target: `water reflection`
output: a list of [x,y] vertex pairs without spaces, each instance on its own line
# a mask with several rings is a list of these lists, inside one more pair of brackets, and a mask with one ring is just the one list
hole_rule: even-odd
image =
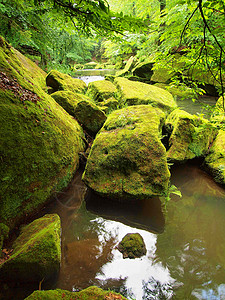
[[161,208],[161,203],[159,198],[155,198],[144,200],[133,201],[128,203],[113,201],[107,200],[109,199],[99,197],[92,193],[91,193],[86,201],[86,206],[88,210],[99,216],[101,216],[107,219],[114,220],[120,222],[129,226],[157,233],[162,233],[164,229],[165,224],[165,220]]

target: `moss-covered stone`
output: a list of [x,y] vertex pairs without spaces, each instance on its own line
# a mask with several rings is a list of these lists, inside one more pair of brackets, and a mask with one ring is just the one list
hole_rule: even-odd
[[122,240],[118,245],[117,247],[119,251],[123,254],[123,258],[138,258],[146,254],[147,251],[146,248],[144,241],[142,237],[139,233],[129,233],[125,235]]
[[37,299],[46,300],[54,300],[58,299],[71,300],[111,300],[115,299],[120,300],[127,300],[127,298],[123,297],[123,296],[117,293],[109,291],[105,291],[95,286],[91,286],[79,292],[70,292],[66,290],[56,289],[57,290],[40,291],[36,291],[26,298],[25,300],[39,300]]
[[100,102],[104,101],[110,98],[115,96],[116,90],[116,86],[111,82],[107,80],[100,80],[98,81],[90,82],[88,85],[87,95],[97,103]]
[[117,109],[119,108],[119,104],[118,100],[117,100],[113,97],[112,97],[108,98],[108,99],[98,103],[98,106],[107,114],[111,113],[112,111]]
[[171,74],[171,70],[169,70],[166,68],[157,68],[153,70],[153,73],[151,77],[151,81],[155,83],[162,83],[166,84],[170,83],[171,79],[171,77],[175,74]]
[[85,64],[84,63],[84,68],[87,69],[95,69],[97,65],[97,62],[92,61],[90,62],[89,62]]
[[0,171],[0,220],[11,228],[21,220],[26,215],[32,213],[45,204],[52,194],[60,190],[68,184],[78,167],[79,161],[79,152],[84,150],[85,146],[83,140],[84,134],[81,126],[58,105],[52,97],[43,91],[42,86],[43,82],[40,78],[36,81],[36,75],[30,74],[30,68],[35,73],[41,76],[42,72],[39,68],[12,48],[5,42],[0,42],[0,71],[5,72],[0,75],[2,79],[0,87],[0,108],[1,112],[0,117],[0,162],[1,166]]
[[0,223],[0,251],[2,248],[4,240],[8,237],[9,229],[9,227],[2,223]]
[[65,109],[70,115],[75,116],[74,113],[75,108],[79,101],[85,100],[89,100],[90,102],[90,98],[87,96],[83,94],[76,93],[69,91],[58,91],[52,94],[51,95],[57,103]]
[[153,195],[160,195],[164,193],[168,186],[170,174],[167,166],[166,157],[166,151],[160,140],[160,134],[165,115],[162,111],[151,106],[140,105],[126,108],[112,112],[108,117],[103,127],[94,142],[89,155],[85,171],[83,175],[83,180],[88,186],[101,195],[114,199],[132,199],[147,198]]
[[116,72],[116,76],[124,76],[128,75],[130,71],[131,71],[134,66],[135,62],[135,57],[133,56],[131,56],[126,63],[125,67],[123,67],[125,68]]
[[216,182],[221,183],[219,184],[225,185],[225,130],[220,130],[215,140],[209,150],[209,154],[206,156],[205,161],[206,166],[214,178]]
[[126,104],[131,105],[150,104],[155,107],[158,107],[166,111],[171,111],[177,107],[177,105],[172,95],[167,91],[157,87],[140,82],[131,81],[125,78],[119,77],[114,81],[118,89],[118,94],[121,107]]
[[51,215],[47,215],[34,221],[28,225],[22,228],[22,232],[13,244],[13,248],[14,250],[10,258],[0,265],[0,279],[5,281],[10,280],[14,280],[26,282],[38,282],[45,278],[45,281],[59,271],[61,256],[61,246],[60,241],[61,227],[59,215],[53,214]]
[[71,91],[77,93],[83,93],[86,91],[87,87],[85,83],[81,80],[76,78],[72,78],[71,76],[67,75],[55,70],[53,70],[49,72],[46,78],[46,82],[47,86],[49,86],[53,88],[54,92],[61,90],[67,91]]
[[196,93],[193,89],[188,87],[184,85],[180,86],[175,86],[162,83],[157,83],[153,85],[155,86],[164,89],[171,93],[174,97],[176,99],[191,99],[196,98]]
[[182,162],[186,160],[195,158],[196,157],[200,157],[206,155],[211,144],[216,135],[217,131],[213,125],[207,120],[201,117],[194,115],[192,115],[180,109],[176,109],[169,115],[165,123],[166,127],[173,131],[169,139],[169,150],[167,151],[167,155],[168,159],[174,162]]
[[89,101],[84,100],[79,102],[76,106],[74,111],[74,115],[78,121],[84,128],[86,130],[91,134],[94,135],[100,130],[106,119],[107,118],[104,112],[96,105],[90,101]]

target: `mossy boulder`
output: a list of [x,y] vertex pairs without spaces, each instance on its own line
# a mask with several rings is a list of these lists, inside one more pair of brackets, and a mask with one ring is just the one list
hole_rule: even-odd
[[97,62],[92,61],[90,62],[89,62],[85,64],[84,63],[84,68],[87,69],[95,69],[97,65]]
[[217,133],[216,128],[207,120],[201,117],[196,115],[192,115],[180,109],[176,109],[169,115],[166,121],[165,125],[168,131],[172,130],[169,139],[169,149],[167,152],[167,156],[170,161],[177,162],[182,162],[186,160],[204,156],[206,155],[211,144]]
[[54,300],[58,299],[71,300],[111,300],[115,299],[120,300],[126,300],[128,299],[119,294],[114,292],[109,291],[109,290],[105,291],[95,286],[91,286],[79,292],[71,292],[66,290],[56,289],[57,290],[37,291],[34,292],[24,300],[35,300],[39,299],[46,300]]
[[155,107],[158,107],[162,109],[166,112],[170,112],[177,107],[177,105],[172,95],[167,91],[163,89],[150,85],[140,82],[131,81],[125,78],[119,77],[113,82],[117,85],[119,101],[121,106],[126,105],[131,105],[150,104]]
[[209,150],[209,152],[205,159],[205,164],[207,168],[214,178],[216,182],[221,183],[219,184],[225,185],[225,130],[220,130],[215,140]]
[[171,93],[175,99],[195,99],[196,97],[196,92],[191,88],[184,85],[176,86],[163,83],[157,83],[153,85],[155,86],[164,89]]
[[116,91],[116,87],[111,81],[105,80],[100,80],[98,81],[90,82],[88,85],[87,95],[96,102],[96,103],[101,102],[115,96]]
[[49,279],[59,270],[61,258],[61,245],[60,241],[61,229],[61,224],[59,216],[55,214],[47,215],[34,221],[28,225],[23,227],[21,233],[12,246],[14,250],[10,258],[0,265],[0,280],[13,280],[25,282],[38,282],[45,278],[45,280]]
[[5,224],[11,228],[21,221],[24,217],[36,211],[45,204],[56,191],[59,191],[68,184],[79,165],[79,152],[84,150],[85,145],[83,141],[84,135],[82,128],[69,114],[58,105],[52,97],[43,91],[43,78],[36,78],[31,71],[42,76],[42,71],[30,61],[4,41],[0,39],[0,108],[1,112],[0,117],[0,161],[1,165],[0,172],[0,218],[1,222]]
[[76,93],[69,91],[58,91],[56,92],[50,95],[52,96],[55,101],[67,111],[70,115],[75,116],[74,113],[75,108],[79,101],[86,100],[90,101],[90,98],[87,96],[83,94]]
[[2,248],[4,240],[8,237],[9,229],[9,227],[2,223],[0,223],[0,251]]
[[67,91],[71,91],[76,93],[85,93],[87,87],[84,81],[81,80],[76,78],[72,78],[72,77],[66,74],[64,74],[56,70],[51,70],[48,74],[46,78],[46,82],[47,86],[52,87],[54,92],[61,90]]
[[83,101],[78,102],[74,110],[74,115],[80,124],[82,124],[83,128],[88,131],[91,135],[95,135],[101,128],[107,118],[105,114],[97,105],[90,101],[83,100]]
[[107,114],[111,113],[112,111],[117,109],[119,108],[119,104],[118,100],[113,97],[112,97],[108,98],[108,99],[98,103],[98,106]]
[[160,137],[161,128],[165,118],[165,114],[160,110],[148,105],[142,105],[129,107],[112,112],[108,117],[104,125],[93,143],[87,162],[86,168],[83,177],[84,182],[92,189],[99,194],[114,199],[138,199],[143,198],[145,199],[154,195],[162,195],[167,190],[170,174],[167,165],[165,148],[161,142]]
[[134,66],[135,62],[135,57],[133,56],[131,56],[126,63],[125,67],[123,67],[125,68],[116,72],[116,76],[125,76],[129,74]]
[[117,249],[123,254],[123,258],[129,258],[133,259],[134,258],[138,258],[146,254],[147,251],[146,248],[144,241],[142,237],[139,233],[128,233],[123,237],[122,241],[118,244]]

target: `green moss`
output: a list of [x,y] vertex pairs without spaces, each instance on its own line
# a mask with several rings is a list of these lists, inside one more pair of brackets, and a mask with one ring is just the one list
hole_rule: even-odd
[[156,86],[160,88],[162,88],[168,91],[173,95],[175,99],[179,98],[180,99],[191,99],[196,98],[196,92],[192,89],[188,87],[184,86],[171,86],[167,84],[161,83],[157,83],[153,85]]
[[118,91],[118,95],[120,102],[121,107],[126,104],[131,105],[150,104],[156,107],[162,108],[165,112],[169,111],[169,112],[176,108],[177,106],[174,100],[172,95],[167,91],[157,87],[140,82],[132,81],[125,78],[119,78],[121,77],[115,79],[115,83],[117,87]]
[[114,97],[116,92],[116,88],[114,84],[111,82],[107,80],[98,80],[100,81],[96,81],[89,83],[87,93],[87,95],[97,103],[100,102],[104,101],[109,98],[112,97]]
[[71,76],[67,75],[55,70],[53,70],[49,72],[46,78],[46,82],[47,86],[49,86],[53,88],[54,92],[61,90],[74,92],[77,93],[83,93],[86,91],[87,87],[85,83],[81,80],[76,78],[72,78]]
[[106,119],[106,116],[104,112],[96,105],[90,101],[87,101],[83,100],[78,103],[74,110],[74,115],[78,121],[84,128],[86,130],[91,134],[96,134],[100,129],[104,123]]
[[0,223],[0,251],[2,248],[4,240],[8,237],[9,229],[9,227],[2,223]]
[[224,130],[220,130],[215,140],[210,148],[209,153],[206,157],[205,159],[205,163],[208,169],[213,176],[216,182],[225,185],[225,132]]
[[167,156],[169,160],[176,162],[180,162],[202,156],[206,155],[210,145],[215,137],[217,131],[213,125],[207,120],[201,117],[194,115],[192,115],[182,110],[176,109],[169,116],[166,121],[166,126],[172,128],[172,132],[169,140],[169,144],[170,148],[167,152]]
[[126,63],[126,64],[123,70],[118,71],[116,72],[116,76],[124,76],[128,75],[130,71],[131,71],[134,66],[135,61],[135,57],[133,56],[131,56]]
[[125,236],[124,237],[117,247],[119,251],[123,253],[123,258],[137,258],[142,256],[146,254],[146,249],[144,241],[142,237],[139,233],[134,233],[130,234],[130,233]]
[[74,116],[74,110],[78,102],[84,100],[90,100],[90,98],[85,95],[68,91],[58,91],[52,94],[51,95],[57,103],[65,109],[70,115]]
[[14,250],[10,258],[0,265],[0,276],[1,280],[14,280],[27,282],[32,281],[38,282],[44,278],[46,280],[59,271],[61,256],[61,245],[60,243],[61,227],[59,215],[53,214],[51,215],[46,215],[43,217],[34,221],[27,226],[23,227],[22,232],[13,244],[12,247]]
[[126,300],[128,299],[124,297],[117,293],[109,291],[105,291],[99,288],[94,286],[91,286],[79,292],[70,292],[66,290],[60,290],[60,289],[44,291],[36,291],[26,298],[25,300],[38,300],[36,299],[49,300],[61,299],[70,300],[107,300],[113,299]]
[[167,167],[166,158],[166,151],[160,140],[160,133],[165,116],[163,112],[150,106],[141,105],[126,108],[115,111],[109,115],[103,127],[94,142],[89,155],[83,178],[86,184],[99,194],[115,199],[116,198],[124,199],[129,198],[147,198],[153,195],[163,194],[167,188],[170,175]]
[[[32,103],[32,97],[22,101],[19,95],[15,94],[10,90],[4,89],[0,89],[0,120],[1,124],[0,131],[0,159],[1,163],[0,174],[0,182],[1,186],[0,193],[0,220],[11,228],[21,220],[26,215],[32,213],[45,204],[46,202],[58,189],[66,186],[78,167],[79,159],[78,153],[84,149],[84,144],[82,139],[84,136],[82,129],[79,124],[60,107],[51,96],[47,95],[29,71],[33,66],[27,67],[29,60],[24,58],[18,61],[18,54],[11,48],[3,43],[3,47],[0,46],[0,60],[1,70],[10,77],[17,79],[19,83],[20,91],[25,95],[28,90],[33,91],[38,100]],[[39,74],[39,69],[36,65],[36,73]]]
[[108,98],[108,99],[98,103],[98,105],[103,111],[104,109],[104,112],[108,114],[112,112],[112,111],[117,109],[119,108],[119,104],[118,100],[117,100],[113,97],[112,97]]

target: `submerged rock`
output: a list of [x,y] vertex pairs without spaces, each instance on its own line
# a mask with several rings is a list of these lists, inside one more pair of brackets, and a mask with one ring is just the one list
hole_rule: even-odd
[[25,282],[40,282],[44,277],[45,281],[59,271],[61,256],[61,246],[60,241],[61,227],[59,215],[53,214],[51,215],[47,215],[34,221],[27,226],[23,227],[22,232],[13,244],[13,252],[9,259],[0,265],[0,280],[15,280]]
[[92,102],[83,100],[83,101],[78,102],[74,110],[74,115],[80,124],[82,124],[83,128],[88,131],[89,134],[94,135],[100,130],[106,119],[107,118],[104,112],[96,105]]
[[205,164],[207,168],[214,178],[216,182],[221,183],[219,184],[225,185],[225,132],[224,130],[220,130],[215,140],[209,150],[209,154],[206,156],[205,160]]
[[83,175],[84,182],[92,189],[101,195],[114,199],[131,199],[148,198],[154,195],[163,195],[167,189],[170,175],[167,165],[166,154],[166,150],[160,139],[160,134],[165,115],[162,111],[151,106],[140,105],[126,108],[112,112],[107,119],[103,127],[95,139],[89,155],[85,171]]
[[120,105],[131,105],[150,104],[155,107],[158,107],[162,109],[166,112],[169,112],[178,107],[172,95],[167,91],[158,87],[150,85],[140,82],[131,81],[125,78],[119,77],[114,80],[117,87]]
[[56,191],[59,191],[68,184],[79,165],[79,152],[84,151],[85,145],[83,141],[84,135],[82,128],[71,116],[56,103],[54,99],[43,90],[45,83],[43,72],[32,62],[10,46],[5,41],[0,39],[0,108],[1,112],[0,117],[0,149],[1,155],[0,182],[1,186],[0,193],[0,221],[12,228],[26,216],[36,211],[45,204]]
[[68,91],[76,92],[80,93],[84,93],[86,91],[87,87],[84,81],[81,80],[76,78],[72,78],[71,76],[67,75],[55,70],[53,70],[49,72],[46,78],[46,82],[47,86],[52,87],[54,92],[61,90]]
[[207,120],[201,117],[194,115],[192,115],[182,110],[176,109],[169,115],[167,119],[165,124],[168,131],[171,130],[171,134],[169,140],[169,148],[167,152],[167,156],[170,161],[175,162],[182,162],[186,160],[206,155],[211,144],[216,135],[217,131],[213,125]]
[[146,248],[144,241],[142,237],[139,233],[128,233],[122,240],[117,247],[118,250],[123,254],[123,258],[138,258],[146,254],[147,251]]
[[39,299],[54,300],[58,299],[71,300],[102,300],[111,300],[115,299],[120,300],[126,300],[128,299],[119,294],[114,292],[109,291],[109,290],[105,291],[100,288],[93,286],[91,286],[79,292],[71,292],[66,290],[56,289],[57,290],[37,291],[34,292],[24,300],[34,300]]

